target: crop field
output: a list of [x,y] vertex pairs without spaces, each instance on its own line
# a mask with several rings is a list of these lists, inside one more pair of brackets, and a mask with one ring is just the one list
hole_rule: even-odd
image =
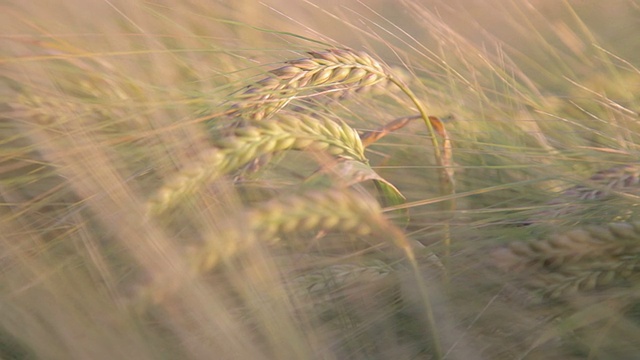
[[180,1],[64,0],[56,2],[7,0],[0,4],[0,359],[489,359],[635,359],[640,352],[640,6],[636,0],[593,1],[511,0],[295,0]]

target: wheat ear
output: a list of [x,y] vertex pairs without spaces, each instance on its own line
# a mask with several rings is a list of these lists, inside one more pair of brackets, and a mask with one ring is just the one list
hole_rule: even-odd
[[344,49],[333,49],[319,52],[307,52],[311,57],[288,61],[285,66],[271,71],[269,76],[259,81],[244,92],[239,101],[234,104],[229,114],[234,115],[241,115],[247,118],[255,120],[266,119],[278,111],[303,90],[311,90],[317,93],[324,91],[338,91],[348,89],[360,89],[371,86],[385,80],[389,77],[382,65],[365,53]]
[[616,284],[621,285],[630,280],[635,273],[637,275],[640,265],[637,258],[621,258],[616,261],[593,262],[593,263],[569,267],[560,271],[533,274],[527,280],[529,286],[540,290],[545,297],[552,299],[557,299],[573,295],[577,293],[591,291],[604,288]]
[[54,97],[49,97],[45,98],[40,96],[25,94],[21,94],[16,100],[16,110],[26,111],[24,115],[33,118],[39,125],[61,124],[79,115],[86,117],[105,117],[109,115],[107,111],[101,107],[80,102],[72,102]]
[[293,289],[299,296],[316,296],[320,295],[328,296],[340,289],[349,287],[357,283],[362,283],[368,281],[374,281],[386,277],[392,273],[393,268],[383,261],[377,259],[362,263],[356,263],[336,264],[311,271],[297,277],[292,281]]
[[538,264],[547,268],[559,267],[572,263],[590,261],[610,257],[620,256],[640,252],[640,223],[614,223],[606,225],[595,225],[569,231],[565,233],[553,235],[545,239],[526,242],[514,242],[509,245],[510,251],[530,264]]
[[569,231],[565,233],[554,235],[544,239],[526,242],[516,242],[509,244],[507,266],[516,264],[522,270],[527,271],[529,285],[541,289],[547,296],[556,297],[580,290],[591,290],[610,283],[614,280],[625,278],[640,270],[640,222],[634,223],[615,223],[604,225],[595,225]]
[[321,116],[314,117],[302,114],[288,114],[282,113],[273,119],[254,122],[247,126],[235,129],[233,135],[219,140],[215,147],[201,154],[197,160],[183,169],[162,187],[148,204],[149,212],[159,214],[175,204],[186,195],[195,193],[204,185],[218,177],[240,168],[255,159],[264,155],[287,150],[300,150],[323,151],[335,156],[339,156],[366,162],[363,145],[356,131],[342,121]]
[[542,219],[556,218],[568,215],[579,210],[580,206],[576,202],[587,200],[601,200],[615,194],[615,195],[631,197],[635,200],[640,192],[640,164],[626,164],[599,171],[592,176],[583,184],[574,186],[566,190],[556,198],[546,203],[554,208],[552,209],[546,209],[534,215],[526,224],[538,222]]
[[389,239],[406,251],[411,248],[404,235],[383,216],[381,208],[375,200],[356,192],[342,189],[328,189],[322,191],[318,190],[269,201],[249,210],[241,216],[245,232],[240,233],[238,228],[229,229],[223,236],[216,236],[196,255],[195,268],[200,272],[207,271],[215,267],[225,259],[231,258],[237,253],[252,246],[254,242],[259,240],[271,243],[279,241],[277,235],[296,232],[313,230],[336,231],[352,233],[362,236],[372,235]]
[[640,189],[640,164],[626,164],[599,171],[589,178],[588,184],[572,187],[563,193],[564,196],[586,200],[600,199],[614,192],[619,192],[623,193],[630,192],[638,192]]

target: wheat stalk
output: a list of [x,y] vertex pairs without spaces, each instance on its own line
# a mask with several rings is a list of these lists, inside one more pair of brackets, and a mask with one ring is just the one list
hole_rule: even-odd
[[302,114],[288,114],[282,113],[273,119],[254,122],[247,126],[235,129],[234,134],[218,141],[215,147],[200,154],[198,160],[183,169],[162,187],[148,204],[149,212],[159,214],[175,204],[186,195],[195,193],[204,185],[218,177],[233,171],[262,156],[288,150],[300,150],[323,151],[335,156],[354,159],[365,162],[364,147],[356,131],[342,121],[320,116],[314,117]]
[[[405,126],[413,120],[422,119],[422,115],[414,115],[395,119],[394,120],[375,130],[366,132],[361,136],[363,143],[367,146],[377,141],[388,134]],[[444,138],[447,137],[443,122],[438,117],[432,116],[427,116],[434,129],[437,134]]]

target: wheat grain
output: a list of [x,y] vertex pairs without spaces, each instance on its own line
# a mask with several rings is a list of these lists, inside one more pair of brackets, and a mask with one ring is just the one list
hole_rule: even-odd
[[186,195],[195,193],[204,185],[218,177],[231,172],[264,155],[287,150],[301,150],[324,151],[332,155],[366,162],[363,145],[356,131],[342,121],[320,116],[314,117],[302,114],[281,114],[273,119],[254,122],[250,125],[236,129],[233,135],[217,141],[216,147],[200,154],[196,161],[184,168],[161,188],[149,203],[149,212],[159,213],[174,205]]

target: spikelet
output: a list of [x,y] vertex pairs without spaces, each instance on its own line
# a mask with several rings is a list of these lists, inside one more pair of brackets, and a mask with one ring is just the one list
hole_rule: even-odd
[[148,204],[149,213],[159,213],[173,206],[187,195],[195,193],[205,185],[218,177],[231,172],[262,156],[288,150],[300,150],[323,151],[332,155],[366,162],[363,145],[356,131],[341,121],[320,116],[316,117],[302,114],[288,114],[282,113],[273,119],[254,122],[250,125],[236,129],[233,134],[218,141],[215,148],[203,152],[195,162],[185,167],[161,188]]

